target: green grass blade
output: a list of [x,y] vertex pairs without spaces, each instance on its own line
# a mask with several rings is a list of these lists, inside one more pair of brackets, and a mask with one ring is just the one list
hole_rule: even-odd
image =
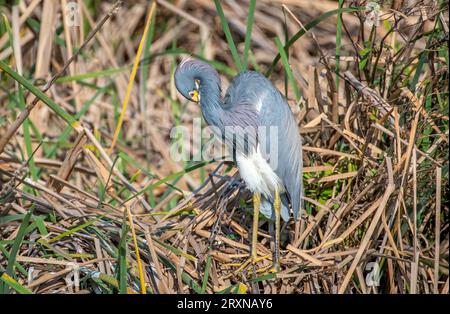
[[230,29],[228,24],[222,7],[219,0],[214,0],[217,12],[220,18],[223,30],[225,34],[231,53],[234,61],[239,71],[244,71],[245,69],[242,64],[235,44],[232,37]]
[[294,90],[295,96],[297,101],[301,98],[301,93],[290,66],[288,60],[286,52],[284,49],[280,39],[276,36],[275,41],[277,47],[281,56],[282,62],[289,80]]
[[[100,95],[104,93],[110,86],[109,84],[106,86],[101,88],[88,100],[86,102],[82,107],[79,112],[75,115],[75,119],[79,119],[80,118],[88,111],[90,107],[95,101],[98,97]],[[68,126],[66,127],[65,127],[63,131],[56,140],[56,142],[53,147],[49,149],[47,156],[47,158],[54,158],[56,154],[58,147],[59,144],[64,141],[68,138],[71,132],[71,128]]]
[[204,294],[206,291],[208,281],[209,273],[212,261],[212,259],[210,255],[207,258],[204,275],[203,277],[201,290],[201,294]]
[[111,78],[113,75],[121,73],[129,70],[130,66],[125,66],[123,67],[115,68],[104,70],[96,71],[68,76],[63,76],[57,79],[55,83],[63,83],[75,81],[81,81],[89,79],[104,77],[106,77]]
[[263,275],[261,276],[250,280],[251,283],[256,283],[262,281],[268,280],[272,280],[272,279],[276,278],[276,273],[269,273],[271,274]]
[[55,102],[39,89],[32,84],[26,79],[22,76],[9,67],[4,61],[0,61],[0,69],[3,71],[15,80],[22,85],[43,102],[47,105],[59,116],[63,119],[70,125],[75,128],[79,123],[76,119]]
[[13,278],[6,273],[2,273],[4,274],[0,277],[0,280],[10,287],[17,291],[18,293],[23,294],[34,294],[29,289],[23,286]]
[[122,225],[121,235],[119,243],[118,252],[118,273],[117,271],[119,286],[119,294],[127,294],[127,262],[126,258],[127,250],[127,238],[128,228],[126,214],[126,210],[124,213]]
[[73,228],[66,231],[58,235],[47,241],[47,243],[52,243],[70,235],[83,229],[93,224],[99,220],[104,217],[104,215],[100,215],[102,216],[97,217],[86,222]]
[[[337,9],[324,13],[312,21],[306,24],[304,28],[302,28],[294,35],[290,39],[283,48],[286,50],[291,46],[309,30],[328,18],[336,14],[343,13],[349,13],[364,10],[366,7],[351,7],[345,8]],[[265,76],[270,76],[281,57],[279,52],[272,62],[272,63],[266,72]]]
[[220,291],[216,292],[216,294],[231,294],[232,291],[235,287],[235,285],[231,285],[233,286],[230,286]]
[[33,219],[39,231],[42,236],[46,236],[48,233],[48,231],[45,225],[44,220],[40,217],[33,217]]
[[[28,274],[27,270],[25,270],[25,268],[16,261],[14,266],[15,266],[20,273],[24,276],[27,276]],[[5,248],[1,242],[0,245],[0,253],[3,254],[4,258],[9,259],[10,254],[8,252]]]
[[165,248],[169,250],[175,254],[179,256],[181,256],[191,261],[195,261],[196,259],[195,257],[189,254],[185,253],[180,249],[163,242],[157,239],[154,239],[156,242]]
[[[6,270],[6,274],[12,277],[13,277],[14,270],[14,266],[16,261],[17,254],[22,244],[22,242],[26,234],[26,231],[29,224],[33,209],[31,208],[28,212],[24,217],[17,233],[17,235],[14,241],[14,243],[9,254],[8,262]],[[8,289],[4,289],[6,293]]]
[[[340,61],[341,50],[342,34],[342,13],[339,13],[338,16],[337,20],[336,39],[336,48],[335,55],[336,61],[335,66],[336,80],[336,90],[339,91],[339,81]],[[343,5],[343,0],[339,0],[339,9],[342,9]]]
[[[34,157],[30,157],[32,154],[33,149],[32,148],[31,138],[30,131],[30,122],[27,118],[22,125],[23,129],[24,139],[27,156],[30,160],[29,161],[29,167],[33,180],[37,180],[37,172],[34,161]],[[13,34],[7,16],[4,14],[2,14],[4,25],[8,34],[9,41],[13,51],[13,55],[16,56],[14,46],[13,44],[14,40]],[[25,109],[25,102],[23,93],[23,89],[21,85],[18,85],[17,94],[18,103],[21,110]]]
[[248,68],[248,59],[250,47],[252,30],[254,21],[254,13],[256,5],[256,0],[250,0],[248,13],[247,22],[246,34],[245,41],[243,56],[243,68],[246,69]]
[[[409,85],[409,89],[414,92],[416,88],[416,86],[418,82],[428,56],[428,49],[425,49],[421,54],[412,80]],[[430,47],[431,44],[433,39],[436,32],[433,31],[427,41],[426,48]],[[437,20],[434,27],[434,31],[437,25]]]
[[205,162],[200,162],[192,166],[185,168],[185,169],[178,172],[172,174],[155,182],[148,185],[138,192],[124,201],[123,203],[127,203],[128,202],[132,199],[140,195],[141,195],[147,191],[151,190],[160,185],[184,175],[185,174],[207,165],[213,162],[214,161],[203,161]]
[[[147,60],[149,58],[150,54],[150,50],[152,43],[155,31],[155,23],[156,19],[152,17],[150,27],[146,40],[143,53],[143,60]],[[141,97],[144,97],[146,93],[147,86],[146,81],[147,83],[148,75],[149,63],[143,63],[141,68],[140,69],[140,89]],[[157,10],[157,8],[156,8],[153,14],[155,15]],[[144,98],[143,100],[142,98],[143,104],[145,104]]]
[[[201,294],[201,289],[191,276],[185,272],[182,272],[181,277],[182,277],[182,281],[195,291],[196,293]],[[160,259],[162,263],[172,271],[176,271],[176,266],[172,264],[172,262],[168,259],[164,257],[160,256]]]
[[[31,135],[30,129],[31,129],[30,125],[30,121],[27,117],[24,122],[22,126],[23,128],[24,139],[26,151],[27,158],[29,158],[29,162],[28,163],[31,175],[33,180],[37,182],[38,176],[38,172],[34,162],[33,151]],[[25,102],[24,98],[23,89],[19,84],[18,89],[18,97],[20,105],[21,110],[25,109]]]

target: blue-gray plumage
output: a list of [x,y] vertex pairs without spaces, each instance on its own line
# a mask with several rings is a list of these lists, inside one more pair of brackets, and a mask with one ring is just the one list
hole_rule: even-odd
[[[241,176],[247,186],[256,196],[254,203],[260,202],[260,206],[255,205],[256,217],[260,211],[267,217],[276,219],[277,203],[280,216],[287,222],[290,214],[289,205],[290,203],[294,218],[298,221],[302,204],[302,145],[297,124],[288,103],[280,92],[265,76],[253,71],[242,72],[234,78],[224,96],[222,98],[221,81],[216,70],[206,62],[189,59],[181,62],[175,73],[175,83],[178,90],[186,99],[200,103],[203,117],[208,124],[217,127],[219,134],[217,134],[234,153],[237,165]],[[254,132],[231,134],[226,130],[230,127],[254,129],[265,127],[267,132]],[[277,129],[276,137],[270,136],[268,132]],[[252,245],[252,256],[256,258],[255,253]]]

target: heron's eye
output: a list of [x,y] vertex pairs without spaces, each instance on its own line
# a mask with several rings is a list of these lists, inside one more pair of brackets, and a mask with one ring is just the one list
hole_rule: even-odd
[[193,92],[195,91],[190,91],[189,94],[190,97],[193,98],[195,93]]

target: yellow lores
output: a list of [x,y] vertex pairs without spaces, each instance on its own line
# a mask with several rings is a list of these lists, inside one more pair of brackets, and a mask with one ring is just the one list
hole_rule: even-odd
[[191,92],[190,90],[189,95],[193,101],[198,103],[200,99],[198,90],[194,90],[192,91]]

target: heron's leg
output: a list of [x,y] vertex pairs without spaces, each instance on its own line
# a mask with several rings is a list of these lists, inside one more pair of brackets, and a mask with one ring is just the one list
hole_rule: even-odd
[[261,201],[261,196],[259,192],[255,192],[253,195],[253,203],[254,209],[252,234],[251,253],[251,258],[255,260],[257,259],[257,238],[258,230],[259,216]]
[[278,189],[276,189],[275,192],[275,197],[273,205],[274,205],[275,215],[275,249],[274,266],[276,271],[279,271],[280,266],[279,265],[279,255],[280,233],[280,227],[281,205],[281,201]]
[[251,263],[254,264],[262,260],[270,257],[270,255],[259,257],[257,255],[257,240],[258,230],[259,216],[261,201],[261,197],[260,193],[253,193],[253,204],[254,208],[253,219],[252,235],[251,248],[251,252],[250,256],[244,263],[240,264],[228,264],[228,266],[239,266],[235,273],[240,271],[244,268]]

